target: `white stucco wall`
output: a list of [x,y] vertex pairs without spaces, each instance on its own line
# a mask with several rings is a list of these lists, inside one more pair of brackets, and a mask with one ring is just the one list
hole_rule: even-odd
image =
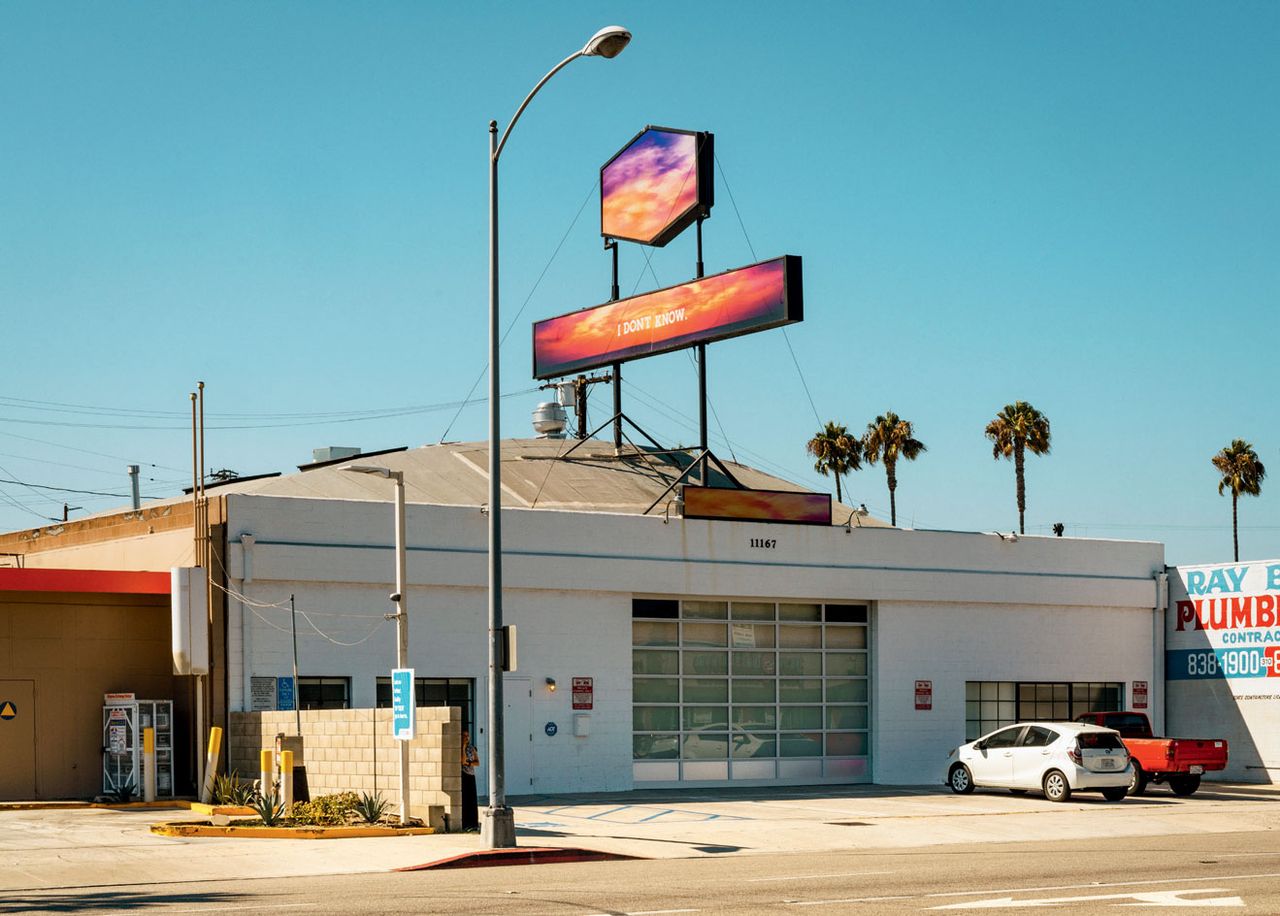
[[[873,604],[872,763],[877,783],[916,783],[940,781],[941,759],[963,736],[965,680],[1151,681],[1154,703],[1159,695],[1153,662],[1155,574],[1165,569],[1159,544],[1025,537],[1014,542],[989,534],[689,521],[619,515],[513,510],[504,513],[505,622],[519,628],[519,668],[507,701],[528,704],[507,716],[528,721],[529,757],[508,752],[508,793],[607,790],[631,787],[631,599],[633,595],[867,602]],[[368,635],[388,609],[393,571],[391,504],[228,495],[229,571],[234,589],[267,609],[229,602],[230,708],[246,709],[250,676],[291,673],[288,597],[336,642],[355,642]],[[486,702],[486,518],[478,508],[410,506],[408,512],[410,659],[419,676],[477,678],[477,712],[483,728]],[[357,646],[340,646],[320,638],[299,618],[300,674],[351,676],[354,705],[373,705],[375,677],[387,674],[394,661],[394,628],[387,623]],[[589,736],[574,737],[569,685],[573,675],[596,679]],[[916,678],[934,680],[934,710],[916,713],[911,688]],[[776,540],[774,549],[752,548],[752,537]],[[548,693],[544,678],[555,677],[560,689]],[[547,721],[559,725],[555,737],[544,734]]]
[[[875,691],[874,774],[878,784],[918,784],[944,781],[947,752],[965,741],[965,686],[968,681],[1126,682],[1126,700],[1132,680],[1156,681],[1150,649],[1155,618],[1151,609],[1082,607],[1050,605],[1004,605],[879,602],[876,611],[874,632],[877,674]],[[932,680],[932,710],[915,710],[914,681]]]

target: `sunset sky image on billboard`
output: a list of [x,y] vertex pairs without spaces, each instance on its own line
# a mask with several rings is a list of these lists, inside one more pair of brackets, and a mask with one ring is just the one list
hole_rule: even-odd
[[601,232],[603,236],[657,246],[665,245],[711,206],[710,147],[712,135],[649,127],[601,169]]
[[829,494],[801,492],[719,488],[687,486],[683,489],[684,517],[714,520],[742,520],[802,524],[831,525],[832,498]]
[[545,320],[534,324],[534,377],[545,380],[575,372],[793,323],[804,319],[800,257],[786,256],[710,277]]

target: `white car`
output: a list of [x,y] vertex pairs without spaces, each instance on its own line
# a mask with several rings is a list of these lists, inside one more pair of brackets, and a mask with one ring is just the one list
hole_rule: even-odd
[[1073,791],[1100,790],[1108,801],[1118,801],[1126,797],[1132,774],[1130,758],[1119,733],[1114,730],[1080,723],[1041,722],[1012,725],[989,733],[950,752],[945,783],[957,794],[969,794],[977,787],[1001,787],[1019,793],[1040,788],[1048,800],[1060,803],[1069,799]]

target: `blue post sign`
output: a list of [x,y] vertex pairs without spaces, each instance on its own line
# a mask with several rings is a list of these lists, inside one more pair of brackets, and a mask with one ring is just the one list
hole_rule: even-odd
[[392,725],[393,737],[398,740],[413,740],[415,729],[414,677],[414,668],[393,669],[391,673],[392,695]]
[[295,685],[294,678],[290,676],[277,677],[277,709],[283,711],[291,711],[295,709]]

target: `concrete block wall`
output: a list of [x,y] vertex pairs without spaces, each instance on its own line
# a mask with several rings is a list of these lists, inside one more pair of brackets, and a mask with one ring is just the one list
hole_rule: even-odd
[[[301,712],[302,754],[295,754],[295,765],[305,765],[310,797],[346,791],[380,793],[396,811],[400,805],[398,742],[391,736],[391,708],[367,709],[306,710]],[[416,732],[410,744],[410,807],[412,816],[427,820],[430,806],[441,806],[453,826],[461,823],[460,714],[458,707],[419,707],[416,711]],[[256,779],[259,772],[259,752],[274,747],[277,733],[292,737],[297,729],[296,715],[293,711],[231,712],[228,745],[229,766],[244,779]]]

